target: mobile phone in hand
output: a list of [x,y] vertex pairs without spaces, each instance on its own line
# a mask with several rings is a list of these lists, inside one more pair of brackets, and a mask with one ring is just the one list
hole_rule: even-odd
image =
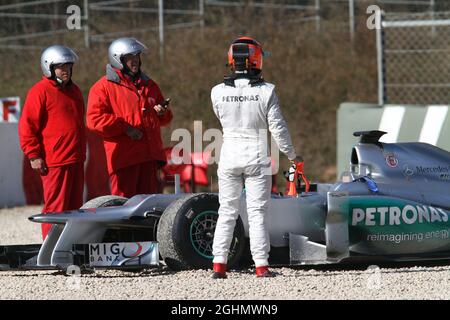
[[167,98],[162,104],[161,106],[165,109],[167,109],[169,105],[171,99],[169,98]]

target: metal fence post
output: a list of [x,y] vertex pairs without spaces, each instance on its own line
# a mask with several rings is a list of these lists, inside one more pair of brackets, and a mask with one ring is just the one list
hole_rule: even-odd
[[202,31],[205,23],[204,18],[204,0],[199,0],[199,14],[201,18],[200,23],[200,25],[202,29]]
[[355,13],[354,0],[349,0],[349,22],[350,34],[350,38],[352,43],[354,42],[355,26]]
[[86,48],[90,48],[89,26],[89,0],[85,0],[83,1],[84,9],[84,38],[85,46]]
[[204,31],[205,21],[204,16],[205,10],[204,6],[205,6],[204,0],[199,0],[199,8],[200,24],[200,28],[201,38],[204,39]]
[[316,18],[316,32],[319,33],[321,28],[321,23],[320,6],[320,0],[315,0],[315,4]]
[[383,21],[384,15],[381,10],[376,10],[376,30],[377,52],[378,78],[378,104],[382,106],[386,102],[385,79],[385,70],[384,47],[384,34]]
[[[431,20],[435,20],[435,0],[430,0],[430,10]],[[436,33],[436,29],[434,25],[432,28],[432,36],[435,37]]]
[[159,32],[160,52],[160,62],[163,63],[164,61],[164,10],[163,5],[164,7],[164,2],[163,0],[159,0],[158,3],[159,24]]

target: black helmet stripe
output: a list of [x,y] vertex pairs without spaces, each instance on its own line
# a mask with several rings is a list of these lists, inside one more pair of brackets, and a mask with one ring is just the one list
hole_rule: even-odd
[[260,46],[259,45],[255,40],[251,39],[237,39],[232,43],[235,44],[240,43],[247,44],[251,44],[256,46]]

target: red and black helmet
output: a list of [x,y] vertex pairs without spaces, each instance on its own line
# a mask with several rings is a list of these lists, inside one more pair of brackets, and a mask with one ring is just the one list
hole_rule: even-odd
[[261,45],[255,40],[253,38],[244,36],[245,37],[240,37],[233,41],[233,42],[230,46],[228,53],[228,64],[233,70],[238,69],[238,64],[245,68],[246,70],[255,69],[262,71],[263,59],[264,53]]

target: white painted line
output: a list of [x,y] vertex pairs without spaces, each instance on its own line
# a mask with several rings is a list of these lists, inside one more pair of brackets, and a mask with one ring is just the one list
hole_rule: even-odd
[[448,106],[427,106],[427,111],[420,135],[419,141],[431,144],[436,145],[439,138],[445,120],[448,112]]
[[392,143],[397,142],[398,137],[399,133],[402,123],[405,111],[405,107],[397,106],[384,107],[382,116],[379,127],[379,130],[387,132],[387,134],[381,137],[380,141],[386,143]]

